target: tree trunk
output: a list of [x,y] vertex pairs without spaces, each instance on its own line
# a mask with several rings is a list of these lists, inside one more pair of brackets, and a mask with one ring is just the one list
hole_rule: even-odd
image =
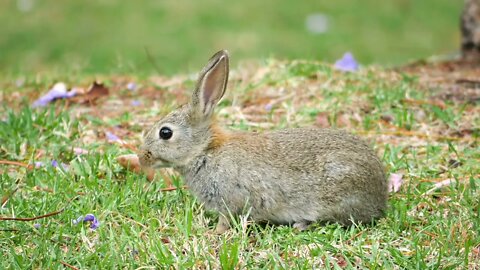
[[464,8],[461,19],[462,45],[461,43],[462,55],[463,59],[469,61],[480,62],[480,0],[466,0]]

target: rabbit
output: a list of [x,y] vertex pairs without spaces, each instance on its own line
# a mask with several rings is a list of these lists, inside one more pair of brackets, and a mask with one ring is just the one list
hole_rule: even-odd
[[216,53],[201,72],[189,103],[184,105],[173,111],[144,132],[144,141],[138,154],[141,165],[156,168],[173,167],[183,175],[187,185],[196,198],[208,209],[219,211],[219,220],[215,230],[221,234],[230,228],[229,217],[243,214],[248,210],[250,219],[257,222],[290,225],[300,230],[304,230],[313,222],[336,222],[347,226],[353,223],[369,223],[383,216],[387,206],[387,183],[383,165],[372,149],[358,137],[340,130],[312,128],[299,128],[260,133],[234,131],[221,128],[215,119],[214,110],[225,92],[229,74],[229,53],[223,50]]

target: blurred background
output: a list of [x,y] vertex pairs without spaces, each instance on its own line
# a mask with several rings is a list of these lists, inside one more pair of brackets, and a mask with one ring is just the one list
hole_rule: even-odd
[[121,73],[136,72],[172,74],[178,72],[196,72],[217,49],[226,48],[232,53],[233,66],[241,60],[274,57],[281,59],[313,59],[331,62],[350,50],[362,64],[372,64],[393,65],[433,55],[455,53],[459,47],[459,17],[463,4],[463,0],[342,0],[328,1],[254,0],[232,1],[208,0],[199,1],[175,0],[146,0],[142,1],[100,0],[1,0],[0,5],[0,72],[36,72],[44,70],[69,70],[90,73]]

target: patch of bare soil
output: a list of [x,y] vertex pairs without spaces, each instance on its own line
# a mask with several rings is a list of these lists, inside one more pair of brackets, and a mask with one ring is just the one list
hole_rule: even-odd
[[476,62],[471,62],[460,60],[449,60],[451,61],[429,62],[421,61],[399,68],[398,71],[418,76],[419,80],[420,86],[432,92],[432,98],[442,100],[450,100],[454,102],[465,103],[475,103],[480,101],[480,63]]

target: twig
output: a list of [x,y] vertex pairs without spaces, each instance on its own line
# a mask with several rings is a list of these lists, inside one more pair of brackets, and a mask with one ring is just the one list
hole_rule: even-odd
[[446,106],[443,102],[439,101],[433,101],[421,100],[407,99],[403,99],[402,102],[414,105],[431,105],[436,106],[442,109],[445,109],[446,107]]
[[46,188],[38,186],[34,186],[34,188],[33,189],[37,191],[42,191],[50,193],[51,193],[55,192],[51,189],[49,188]]
[[78,270],[80,269],[63,261],[60,261],[61,264],[71,269]]
[[19,188],[20,187],[16,187],[13,191],[8,194],[7,194],[2,198],[0,206],[1,207],[3,208],[9,200]]
[[20,162],[5,160],[0,160],[0,164],[12,165],[24,167],[28,169],[32,169],[33,167],[33,165]]
[[31,221],[48,217],[53,216],[59,214],[65,210],[64,207],[63,209],[53,212],[43,215],[34,217],[26,218],[7,217],[0,217],[0,221],[6,221],[10,220],[17,221]]
[[[174,186],[170,186],[172,187],[163,188],[158,191],[162,191],[160,192],[172,191],[177,190],[178,188]],[[186,186],[181,186],[180,189],[188,189],[188,187]]]
[[[31,221],[39,219],[46,218],[52,216],[57,215],[63,212],[66,208],[66,205],[65,207],[57,211],[34,217],[26,218],[8,217],[0,217],[0,221],[10,221],[8,220],[17,221]],[[76,196],[68,201],[67,204],[78,197],[79,196]]]
[[0,229],[0,231],[7,232],[18,232],[21,230],[15,229]]
[[[425,195],[430,195],[436,191],[444,187],[452,185],[457,183],[459,182],[466,181],[471,177],[465,177],[457,179],[451,178],[449,178],[435,183],[434,186],[422,194]],[[475,175],[477,176],[471,176],[474,178],[480,177],[480,175]]]

